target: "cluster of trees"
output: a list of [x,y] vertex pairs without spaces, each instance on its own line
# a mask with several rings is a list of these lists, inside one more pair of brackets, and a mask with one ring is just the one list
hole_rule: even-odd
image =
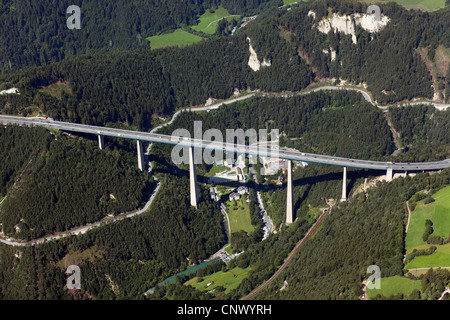
[[268,8],[273,7],[278,7],[283,5],[283,0],[222,0],[221,2],[224,7],[232,14],[251,15],[261,12]]
[[[429,244],[436,244],[440,245],[445,244],[450,242],[450,232],[447,238],[441,236],[435,235],[433,235],[434,230],[432,226],[433,226],[433,222],[431,220],[427,219],[426,218],[425,225],[425,230],[423,234],[423,241],[428,243]],[[426,205],[425,201],[427,198],[423,201]]]
[[432,246],[431,245],[428,249],[420,250],[414,249],[411,253],[406,256],[405,263],[406,264],[413,260],[414,258],[418,256],[429,255],[433,254],[437,248],[438,247]]
[[433,223],[431,220],[427,219],[426,218],[425,225],[425,230],[422,237],[423,239],[426,243],[429,237],[434,231],[432,227]]
[[284,260],[293,249],[295,245],[306,233],[310,225],[305,219],[298,219],[287,231],[284,226],[280,232],[273,233],[263,241],[252,245],[243,253],[237,258],[230,261],[226,266],[230,269],[236,267],[245,268],[251,265],[251,270],[247,276],[238,287],[221,298],[223,299],[238,300],[249,293],[271,277],[278,269],[282,265]]
[[[434,269],[430,268],[422,277],[422,287],[423,299],[429,299],[434,300],[438,299],[446,288],[450,286],[450,272],[445,269]],[[450,297],[448,294],[444,298],[449,299]]]
[[18,126],[0,126],[0,153],[3,160],[0,163],[0,196],[5,196],[7,192],[16,181],[21,172],[21,168],[42,150],[46,150],[51,141],[51,135],[43,128],[36,128],[34,131],[27,128],[22,128]]
[[448,134],[450,130],[450,112],[438,110],[432,106],[426,105],[418,105],[414,106],[408,106],[397,108],[389,108],[389,118],[395,131],[399,134],[399,141],[404,152],[398,156],[400,161],[415,161],[420,162],[434,160],[442,160],[447,158],[450,151],[450,138]]
[[7,196],[1,207],[0,216],[4,233],[19,239],[34,239],[51,233],[64,231],[76,226],[98,221],[107,215],[130,211],[143,206],[150,196],[154,183],[148,174],[139,172],[135,163],[135,154],[123,156],[126,150],[119,151],[117,147],[106,150],[99,150],[95,142],[71,138],[57,132],[56,135],[43,128],[35,128],[12,126],[0,127],[2,162],[1,176],[4,182],[2,194]]

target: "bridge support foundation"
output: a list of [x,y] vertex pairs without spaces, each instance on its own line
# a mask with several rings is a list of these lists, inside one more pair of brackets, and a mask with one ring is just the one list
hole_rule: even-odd
[[388,170],[387,168],[386,177],[386,181],[388,182],[392,181],[393,177],[393,170],[394,169],[390,168]]
[[143,145],[141,141],[137,140],[137,148],[138,164],[138,168],[142,171],[144,171],[145,166],[144,157]]
[[287,189],[287,193],[286,214],[286,223],[287,225],[292,223],[293,221],[293,210],[294,206],[293,199],[293,188],[292,167],[292,161],[290,160],[288,162],[288,166]]
[[193,206],[197,208],[199,200],[198,189],[196,171],[194,159],[194,152],[193,147],[189,147],[189,161],[190,181],[190,194],[191,206]]
[[104,140],[104,136],[100,135],[98,135],[98,141],[100,150],[103,150],[105,147]]
[[347,171],[346,167],[343,167],[343,180],[342,193],[341,202],[343,202],[347,201]]

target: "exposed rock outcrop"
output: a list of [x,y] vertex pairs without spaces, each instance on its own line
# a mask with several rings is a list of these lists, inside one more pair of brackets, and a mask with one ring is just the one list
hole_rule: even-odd
[[249,47],[250,55],[248,63],[249,67],[254,71],[259,71],[261,67],[266,67],[271,66],[271,61],[264,58],[262,62],[260,62],[254,49],[251,44],[251,40],[248,36],[247,39],[249,42]]
[[332,30],[352,35],[352,41],[355,45],[357,41],[356,36],[356,26],[360,25],[364,29],[371,33],[378,32],[385,27],[390,20],[387,16],[383,15],[380,16],[380,20],[376,19],[375,15],[372,14],[356,13],[350,16],[348,15],[338,15],[337,13],[333,13],[330,18],[324,18],[319,22],[317,26],[318,30],[324,33],[328,33]]

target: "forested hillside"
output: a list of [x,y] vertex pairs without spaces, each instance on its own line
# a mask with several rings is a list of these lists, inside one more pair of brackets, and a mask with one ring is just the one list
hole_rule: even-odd
[[[261,20],[261,24],[266,24],[283,35],[316,72],[316,77],[323,78],[343,79],[355,84],[365,82],[376,100],[382,104],[420,97],[433,98],[431,75],[417,51],[420,48],[429,48],[429,57],[433,57],[436,49],[440,44],[449,49],[450,45],[448,34],[450,27],[450,7],[431,13],[409,11],[393,3],[380,6],[382,14],[387,16],[390,20],[381,31],[370,33],[358,25],[355,30],[356,43],[352,43],[352,36],[343,32],[335,32],[323,33],[317,29],[319,21],[334,14],[350,16],[355,13],[366,13],[366,5],[362,3],[336,0],[314,2],[289,11],[284,14],[273,15],[273,19]],[[333,51],[337,54],[333,59],[329,51]],[[251,28],[257,28],[257,24],[253,24]],[[315,16],[307,14],[314,11]]]
[[170,125],[160,131],[170,135],[177,128],[184,128],[193,133],[194,121],[202,121],[202,130],[214,128],[223,132],[225,140],[226,129],[267,129],[269,133],[271,129],[278,129],[282,136],[280,144],[284,146],[294,147],[299,150],[343,157],[353,157],[363,159],[375,159],[392,154],[393,146],[390,129],[382,111],[367,102],[360,93],[348,91],[341,92],[333,91],[326,91],[294,96],[289,98],[256,96],[209,112],[185,112]]
[[398,161],[415,161],[420,162],[429,159],[446,159],[450,154],[450,120],[450,111],[440,111],[431,106],[421,105],[398,108],[389,108],[389,117],[396,132],[402,148],[404,152],[399,155]]
[[[339,78],[355,84],[367,83],[368,89],[377,101],[382,104],[420,97],[432,99],[433,95],[432,76],[417,50],[425,48],[431,57],[438,46],[450,47],[445,31],[449,29],[450,9],[444,9],[431,13],[408,11],[395,4],[389,4],[382,7],[383,13],[391,19],[383,29],[376,33],[369,33],[360,27],[356,28],[357,44],[352,43],[351,36],[339,32],[324,34],[317,29],[317,22],[329,11],[343,15],[366,11],[366,5],[340,0],[325,0],[308,4],[303,4],[290,10],[274,8],[266,11],[246,27],[237,31],[235,35],[206,40],[185,48],[169,48],[153,51],[146,50],[107,53],[80,57],[38,68],[30,69],[0,77],[0,88],[18,87],[20,95],[0,95],[0,111],[9,114],[26,114],[39,109],[56,119],[102,125],[108,122],[119,122],[143,129],[148,129],[179,108],[201,104],[211,97],[221,99],[230,97],[236,89],[242,90],[253,89],[268,91],[300,91],[316,81],[332,81]],[[256,52],[258,61],[269,63],[255,71],[249,66],[250,44]],[[445,80],[439,80],[441,92],[449,91]],[[52,94],[48,88],[62,83],[60,91]],[[311,10],[316,11],[316,19],[307,14]],[[336,52],[335,60],[331,59],[330,48]]]
[[109,214],[115,215],[142,207],[148,199],[154,186],[148,174],[139,172],[136,165],[136,157],[129,150],[113,147],[109,150],[99,150],[96,142],[71,138],[59,133],[53,134],[43,128],[32,128],[13,126],[1,127],[0,128],[0,152],[2,160],[0,174],[3,182],[0,194],[6,197],[0,208],[0,218],[3,233],[17,239],[35,239],[45,235],[66,230],[92,222],[97,222]]
[[[30,66],[37,66],[49,64],[82,54],[116,51],[127,49],[147,49],[151,46],[144,38],[166,31],[170,31],[184,25],[195,25],[199,16],[208,8],[214,9],[222,5],[234,14],[253,14],[271,6],[278,6],[282,4],[282,0],[254,0],[250,1],[234,0],[195,0],[191,1],[165,0],[148,1],[144,0],[132,1],[115,0],[111,1],[104,1],[99,6],[97,1],[87,0],[81,0],[69,4],[65,2],[46,0],[34,0],[25,2],[14,0],[9,0],[0,2],[0,73],[15,71]],[[81,30],[71,30],[67,28],[66,21],[72,13],[66,14],[67,7],[72,4],[79,6],[81,10]]]
[[[430,175],[425,173],[412,178],[400,178],[369,190],[367,199],[362,195],[334,209],[314,236],[305,243],[288,267],[273,285],[261,293],[256,299],[302,300],[307,299],[357,299],[362,292],[362,281],[368,277],[367,267],[374,264],[380,266],[383,277],[403,274],[404,230],[406,222],[406,209],[404,199],[408,199],[416,192],[425,188],[437,189],[450,183],[450,172],[447,168],[442,173]],[[230,295],[234,298],[243,297],[270,277],[271,273],[267,272],[264,278],[253,273]],[[236,264],[241,259],[251,260],[258,257],[260,252],[269,252],[271,245],[269,241],[260,243],[237,259]],[[300,219],[286,233],[297,232],[296,225],[304,223]],[[272,258],[266,257],[269,261],[276,261],[276,255],[272,253]],[[287,280],[287,288],[279,290],[283,285],[283,280]],[[282,246],[281,242],[276,245]]]
[[[142,51],[100,55],[84,57],[42,68],[20,72],[4,79],[20,88],[22,95],[0,95],[0,107],[5,114],[26,114],[28,106],[33,105],[56,119],[91,124],[103,125],[107,122],[121,122],[145,130],[153,125],[154,116],[168,117],[178,107],[202,104],[210,97],[222,99],[230,97],[236,88],[246,89],[259,87],[261,82],[267,90],[300,90],[307,86],[312,79],[312,75],[305,63],[298,59],[281,70],[292,75],[279,82],[271,81],[272,73],[259,74],[252,71],[247,64],[249,53],[249,45],[244,35],[229,38],[225,37],[215,40],[200,43],[184,49],[170,48],[156,52]],[[60,96],[51,95],[44,91],[46,87],[59,82],[66,83],[68,89],[63,91]],[[284,65],[281,57],[273,62],[274,67]],[[294,57],[292,52],[284,55]]]
[[[200,186],[201,199],[198,209],[194,209],[189,202],[188,172],[174,168],[170,163],[170,146],[155,145],[150,156],[150,161],[155,161],[154,172],[161,180],[161,187],[148,212],[130,219],[126,219],[94,229],[85,234],[45,243],[38,246],[17,248],[0,244],[0,297],[7,299],[139,299],[143,293],[167,277],[206,258],[222,247],[225,242],[222,216],[218,207],[209,197],[208,190]],[[82,278],[82,290],[67,292],[65,271],[68,265],[76,263],[81,268]],[[86,196],[82,194],[83,200],[87,200]]]

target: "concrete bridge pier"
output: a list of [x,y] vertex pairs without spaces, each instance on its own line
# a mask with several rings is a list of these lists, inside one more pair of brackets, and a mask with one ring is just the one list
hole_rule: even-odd
[[144,157],[144,152],[143,145],[141,141],[137,140],[137,148],[138,164],[138,168],[142,171],[144,171],[145,166]]
[[98,141],[100,150],[104,150],[105,146],[104,140],[104,136],[102,135],[98,135]]
[[191,206],[193,206],[197,208],[199,200],[199,196],[198,189],[196,171],[194,159],[194,152],[193,147],[189,147],[189,158],[190,186],[190,194]]
[[392,181],[393,177],[393,170],[392,168],[388,168],[386,174],[386,181],[388,182]]
[[347,172],[346,167],[343,167],[343,180],[342,193],[341,202],[343,202],[347,201]]
[[292,224],[293,220],[293,210],[294,206],[293,199],[293,188],[292,167],[292,160],[288,160],[288,167],[287,188],[287,193],[286,214],[286,225]]

